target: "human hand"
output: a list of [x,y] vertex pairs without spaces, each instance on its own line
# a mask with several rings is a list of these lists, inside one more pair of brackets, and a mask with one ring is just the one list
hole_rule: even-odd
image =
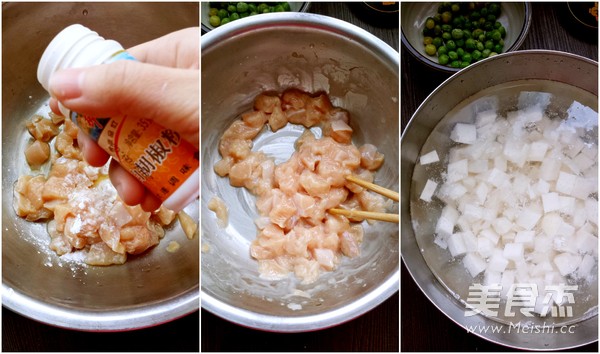
[[[60,115],[58,100],[69,109],[79,113],[97,117],[108,117],[121,115],[149,118],[157,122],[164,127],[173,129],[194,146],[199,148],[199,41],[200,31],[198,27],[181,30],[131,48],[126,50],[139,61],[123,60],[108,64],[84,68],[67,69],[57,72],[50,78],[49,87],[52,98],[50,104],[51,110]],[[140,204],[145,211],[155,211],[160,205],[159,199],[149,192],[143,185],[112,159],[109,171],[110,179],[124,203],[131,205]],[[78,143],[87,162],[94,166],[103,166],[108,160],[110,156],[85,134],[79,132]]]

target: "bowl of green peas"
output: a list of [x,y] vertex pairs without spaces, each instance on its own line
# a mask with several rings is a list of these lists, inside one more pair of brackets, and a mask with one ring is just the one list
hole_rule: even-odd
[[307,12],[310,2],[201,2],[201,23],[203,32],[207,32],[211,30],[231,22],[251,16],[268,13],[281,12]]
[[401,6],[401,16],[402,42],[404,47],[418,60],[427,66],[446,73],[452,74],[474,63],[502,53],[514,51],[520,47],[525,39],[529,29],[531,20],[531,3],[523,2],[404,2]]

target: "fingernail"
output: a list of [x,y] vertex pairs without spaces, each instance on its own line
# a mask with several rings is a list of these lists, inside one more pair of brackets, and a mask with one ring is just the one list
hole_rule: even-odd
[[51,95],[60,101],[77,98],[82,95],[81,85],[84,77],[84,71],[77,69],[67,69],[56,72],[52,75],[49,81],[49,87]]

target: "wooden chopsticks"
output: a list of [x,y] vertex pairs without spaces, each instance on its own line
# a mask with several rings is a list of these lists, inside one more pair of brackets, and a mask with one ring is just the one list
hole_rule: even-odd
[[[382,221],[399,223],[399,214],[390,214],[386,213],[357,210],[352,210],[336,208],[331,208],[329,212],[336,215],[343,215],[352,218],[370,219]],[[399,201],[399,193],[361,179],[353,175],[349,175],[345,178],[351,182],[391,199],[395,201]]]

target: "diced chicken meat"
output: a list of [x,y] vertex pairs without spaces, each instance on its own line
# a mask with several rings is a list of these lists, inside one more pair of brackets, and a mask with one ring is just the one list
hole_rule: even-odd
[[[281,96],[270,93],[261,94],[254,100],[254,110],[243,114],[225,132],[218,143],[222,159],[215,164],[214,169],[219,176],[228,176],[230,184],[235,187],[244,187],[256,196],[256,205],[259,217],[255,222],[259,233],[250,246],[250,255],[257,260],[261,277],[273,280],[282,279],[293,273],[305,284],[315,282],[322,271],[332,271],[337,267],[342,256],[359,257],[363,231],[362,226],[345,217],[328,214],[327,210],[336,207],[341,207],[365,210],[384,211],[387,205],[384,201],[361,187],[346,180],[346,175],[355,174],[372,182],[373,172],[383,164],[383,157],[373,145],[366,144],[360,149],[353,145],[349,112],[333,106],[326,94],[313,95],[294,89],[284,91]],[[251,152],[253,140],[266,124],[273,133],[289,123],[302,125],[307,128],[320,125],[324,136],[318,140],[308,128],[294,143],[295,151],[288,161],[276,165],[273,159],[260,152]],[[218,210],[216,204],[211,201],[210,210]]]

